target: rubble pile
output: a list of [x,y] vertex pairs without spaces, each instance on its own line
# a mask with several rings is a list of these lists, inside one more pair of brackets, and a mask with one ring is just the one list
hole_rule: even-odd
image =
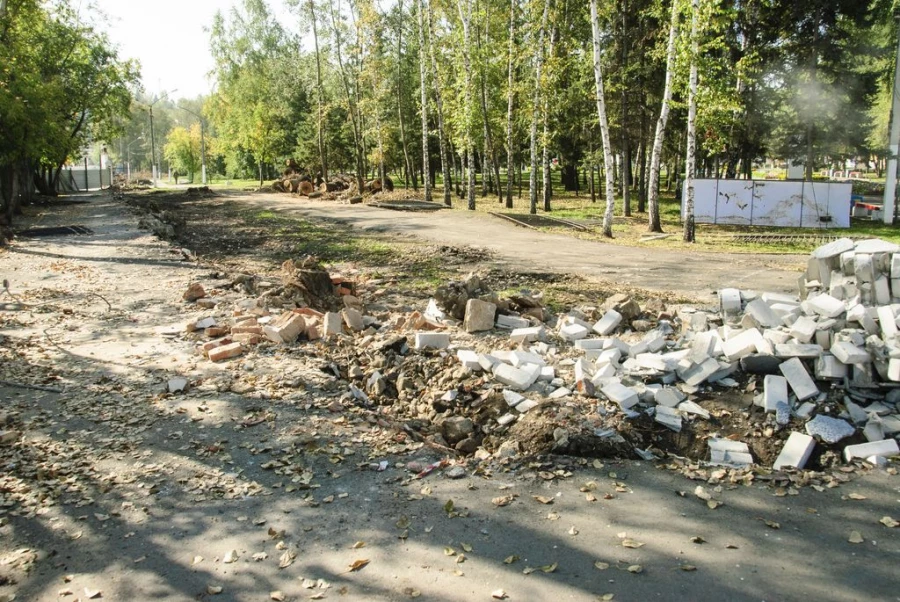
[[[396,311],[377,302],[385,290],[357,292],[355,283],[329,275],[312,260],[285,263],[281,286],[252,276],[234,281],[257,297],[237,300],[227,326],[211,316],[191,323],[187,328],[208,338],[199,349],[214,362],[237,356],[254,347],[284,346],[303,339],[333,385],[321,404],[333,412],[360,405],[404,425],[404,431],[422,441],[483,460],[549,452],[583,455],[635,455],[648,460],[676,452],[723,466],[740,467],[759,464],[801,469],[810,461],[865,459],[877,465],[898,454],[896,434],[900,432],[900,343],[897,323],[900,295],[900,247],[881,241],[854,242],[846,238],[813,251],[798,296],[727,289],[720,290],[718,307],[676,307],[650,315],[628,295],[613,295],[601,305],[576,307],[561,315],[550,315],[539,294],[527,291],[501,298],[475,276],[440,287],[424,311]],[[208,299],[194,288],[185,295],[199,305]]]

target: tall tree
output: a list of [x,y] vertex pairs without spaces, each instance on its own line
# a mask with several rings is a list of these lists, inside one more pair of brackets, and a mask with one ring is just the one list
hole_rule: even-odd
[[323,97],[324,91],[324,87],[322,75],[322,63],[321,54],[319,46],[317,24],[317,15],[314,0],[309,0],[308,5],[313,34],[316,65],[317,129],[317,141],[322,177],[327,183],[328,177],[327,150],[324,132],[324,102]]
[[517,11],[518,0],[510,0],[510,11],[508,35],[508,72],[507,95],[507,117],[506,134],[507,140],[506,144],[507,158],[506,165],[507,169],[506,208],[513,208],[512,196],[514,167],[515,165],[513,139],[513,116],[515,101],[515,82],[514,78],[515,70],[516,44],[515,40]]
[[692,0],[691,8],[690,68],[688,98],[688,109],[686,158],[685,162],[686,170],[683,238],[685,242],[694,242],[695,237],[694,226],[694,205],[695,189],[694,182],[696,173],[696,124],[697,108],[699,44],[698,40],[699,0]]
[[443,99],[441,78],[435,54],[435,50],[433,26],[434,17],[431,0],[425,0],[425,5],[427,12],[427,25],[428,53],[431,66],[431,76],[434,89],[436,113],[438,122],[438,129],[443,187],[443,201],[446,206],[452,206],[451,198],[452,184],[450,160],[448,156]]
[[541,105],[541,77],[544,60],[544,39],[548,18],[551,0],[545,0],[543,9],[543,13],[538,30],[534,56],[535,76],[532,106],[530,137],[530,152],[531,156],[529,190],[530,214],[537,214],[537,173],[538,169],[537,146],[537,128]]
[[428,112],[428,84],[426,75],[427,71],[427,56],[425,22],[425,13],[422,0],[417,0],[419,55],[420,87],[420,101],[422,136],[423,178],[424,198],[426,202],[432,202],[432,193],[430,167]]
[[471,52],[471,28],[473,0],[456,0],[463,32],[463,46],[462,50],[465,76],[463,117],[464,129],[464,152],[466,157],[467,177],[467,208],[472,211],[476,210],[475,193],[474,138],[472,131],[472,75]]
[[593,62],[596,92],[596,101],[603,148],[604,166],[604,171],[606,182],[606,206],[603,223],[603,235],[609,238],[613,238],[612,225],[615,198],[614,189],[613,161],[611,149],[602,71],[601,35],[600,24],[597,7],[597,0],[590,0],[591,20],[592,28]]
[[665,84],[659,117],[657,121],[651,156],[648,189],[649,228],[650,232],[662,232],[659,204],[659,181],[664,138],[672,99],[676,52],[676,40],[678,28],[679,12],[679,0],[672,0],[671,11],[666,57]]

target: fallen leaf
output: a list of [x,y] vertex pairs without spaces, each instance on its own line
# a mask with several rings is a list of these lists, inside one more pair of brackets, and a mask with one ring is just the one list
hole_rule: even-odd
[[894,528],[900,526],[900,522],[896,521],[888,516],[884,516],[879,522],[885,526],[889,528]]
[[636,541],[632,539],[627,538],[622,541],[622,545],[627,548],[630,548],[634,549],[642,547],[644,544]]
[[531,497],[542,504],[548,505],[554,503],[554,498],[545,496],[538,496],[536,495]]
[[223,593],[223,586],[218,585],[208,584],[206,590],[208,595],[217,595]]
[[724,547],[727,549],[738,549],[740,548],[736,545],[734,544],[728,544]]
[[593,481],[589,481],[579,488],[581,492],[588,492],[596,490],[599,486],[597,482]]
[[545,573],[551,573],[555,572],[558,567],[558,563],[554,562],[553,564],[549,565],[545,565],[540,567],[540,570]]
[[288,567],[292,565],[296,556],[296,554],[291,550],[287,550],[280,556],[279,563],[279,568],[283,569]]
[[466,543],[461,543],[460,545],[465,552],[470,553],[473,551],[473,547],[470,544]]
[[511,555],[507,557],[503,560],[504,565],[505,564],[511,564],[516,562],[520,560],[520,556],[516,555]]
[[559,520],[560,516],[557,512],[551,512],[547,514],[547,519],[553,521]]
[[362,541],[358,541],[353,544],[352,549],[358,549],[362,548],[366,546],[366,542]]
[[722,505],[723,505],[723,502],[718,501],[714,500],[709,500],[706,502],[708,507],[709,508],[713,510],[717,508]]
[[597,497],[592,493],[587,493],[585,497],[586,501],[591,502],[595,502],[597,501]]
[[640,565],[632,565],[628,567],[627,571],[634,574],[638,574],[643,572],[643,567]]
[[594,566],[599,570],[605,570],[609,568],[610,564],[599,560],[594,562]]
[[453,512],[455,507],[453,500],[449,500],[444,504],[443,509],[445,513],[449,514]]
[[855,531],[851,531],[848,541],[850,543],[857,544],[864,543],[864,539],[860,532],[853,530]]
[[405,529],[409,527],[411,523],[410,518],[404,515],[395,523],[397,528],[401,529]]
[[494,591],[491,593],[492,598],[495,599],[502,600],[508,598],[508,596],[504,590],[503,589],[499,589]]
[[866,496],[856,493],[849,493],[847,497],[852,500],[866,500],[867,498]]
[[573,526],[569,528],[568,534],[572,536],[577,536],[579,533],[579,531]]
[[369,564],[369,559],[358,559],[352,563],[349,567],[349,572],[355,572],[360,570]]
[[615,596],[615,594],[611,593],[607,593],[599,597],[599,599],[603,602],[609,602],[613,600]]
[[444,554],[447,556],[453,556],[457,554],[457,552],[451,547],[444,547]]
[[312,600],[321,600],[326,598],[326,593],[324,592],[318,592],[309,597]]
[[692,572],[697,570],[697,567],[693,565],[687,564],[685,564],[680,566],[680,570],[687,572]]
[[418,598],[422,595],[420,591],[410,587],[403,589],[403,593],[411,598]]
[[88,599],[93,599],[98,598],[102,595],[100,590],[92,590],[88,588],[84,588],[85,597]]
[[764,520],[764,522],[769,528],[777,530],[780,529],[780,523],[774,521],[768,520]]
[[195,565],[201,563],[204,559],[204,557],[198,555],[193,557],[192,564]]
[[265,560],[268,558],[268,554],[265,552],[259,552],[253,554],[252,559],[257,562],[260,562]]
[[273,591],[269,594],[271,600],[279,602],[283,602],[286,598],[285,594],[279,590]]
[[466,555],[464,554],[459,554],[456,558],[456,559],[455,563],[460,564],[464,563],[467,559]]
[[223,559],[223,563],[229,564],[233,563],[237,560],[239,556],[236,550],[229,550]]
[[531,567],[527,567],[523,570],[523,574],[528,575],[532,574],[533,573],[539,569]]
[[492,501],[493,504],[499,507],[504,507],[508,505],[515,499],[515,495],[507,495],[493,498]]

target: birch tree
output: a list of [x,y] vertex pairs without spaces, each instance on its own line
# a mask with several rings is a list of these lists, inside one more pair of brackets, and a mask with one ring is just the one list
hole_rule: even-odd
[[603,223],[603,235],[612,239],[612,223],[615,198],[614,189],[613,161],[610,143],[610,138],[605,99],[601,59],[601,36],[597,5],[597,0],[590,0],[590,4],[592,31],[594,76],[596,89],[596,100],[602,140],[604,164],[604,171],[606,186],[606,206]]
[[426,64],[425,25],[425,18],[422,0],[417,0],[418,26],[419,56],[420,86],[421,123],[422,127],[423,182],[424,194],[424,199],[427,203],[432,201],[432,193],[430,171],[428,135],[428,114]]
[[512,196],[514,165],[513,128],[513,116],[515,100],[515,93],[514,80],[516,51],[515,36],[515,29],[518,0],[510,0],[510,13],[508,35],[508,67],[507,102],[507,124],[506,129],[507,171],[506,208],[513,208]]
[[406,174],[404,180],[406,189],[408,188],[411,180],[414,190],[418,190],[417,179],[410,160],[406,132],[405,121],[403,113],[403,100],[404,96],[403,91],[403,25],[404,21],[403,6],[403,0],[399,0],[397,10],[397,104],[399,128],[401,143],[404,159],[404,163]]
[[534,59],[535,65],[535,79],[532,104],[532,111],[530,131],[530,175],[529,190],[530,214],[537,214],[537,172],[538,168],[537,147],[537,128],[541,105],[541,76],[544,59],[544,39],[548,18],[551,0],[545,0],[541,22],[539,27]]
[[678,0],[671,0],[672,2],[668,41],[666,55],[666,71],[663,97],[659,117],[657,121],[651,156],[648,189],[649,232],[662,232],[659,207],[659,186],[661,158],[666,127],[670,110],[675,66],[675,55],[678,26]]
[[436,114],[438,123],[438,130],[443,187],[443,201],[446,206],[451,206],[452,179],[450,161],[448,155],[442,93],[442,82],[435,54],[433,25],[434,17],[431,0],[425,0],[427,31],[428,54],[431,65],[431,76],[434,89]]
[[688,112],[686,154],[685,165],[686,169],[684,213],[684,227],[683,238],[685,242],[694,242],[694,198],[695,190],[694,183],[696,167],[696,128],[697,106],[698,76],[698,56],[699,52],[698,27],[699,0],[692,0],[691,25],[690,66],[688,101]]
[[474,147],[472,128],[472,76],[471,53],[471,34],[472,0],[457,0],[457,6],[463,31],[463,55],[465,76],[463,117],[464,121],[464,153],[466,158],[467,180],[467,208],[472,211],[476,210],[475,194]]
[[317,141],[323,180],[328,182],[327,149],[324,134],[324,112],[323,89],[321,57],[318,40],[317,19],[314,0],[309,0],[308,5],[313,34],[316,65],[317,120]]
[[[334,38],[335,52],[339,67],[340,77],[346,96],[353,131],[357,172],[356,176],[358,189],[361,194],[364,187],[365,168],[364,163],[365,150],[363,141],[362,128],[359,118],[357,102],[357,92],[354,87],[350,70],[343,60],[343,23],[338,22],[337,11],[335,7],[335,0],[329,0],[329,4],[332,28]],[[358,79],[355,83],[358,89]]]

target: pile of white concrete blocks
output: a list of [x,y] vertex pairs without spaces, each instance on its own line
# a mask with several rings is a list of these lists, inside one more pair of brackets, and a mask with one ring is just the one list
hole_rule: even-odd
[[[740,370],[764,375],[763,389],[755,401],[782,427],[805,420],[805,431],[792,433],[774,467],[803,467],[816,445],[816,436],[830,445],[861,431],[868,443],[844,447],[844,459],[865,458],[877,464],[898,453],[900,386],[900,246],[880,240],[853,241],[843,238],[813,251],[797,295],[752,292],[732,288],[719,291],[719,311],[682,307],[674,321],[660,320],[656,328],[626,342],[613,334],[622,329],[623,316],[611,308],[593,322],[577,310],[559,318],[556,329],[510,322],[496,325],[513,329],[510,338],[520,349],[482,354],[460,349],[457,356],[464,365],[493,375],[493,379],[507,388],[510,408],[520,408],[524,390],[553,400],[578,395],[608,402],[597,406],[600,413],[616,407],[631,418],[645,411],[664,427],[680,432],[684,418],[709,418],[708,412],[688,398],[706,385],[738,386],[732,376]],[[710,441],[711,460],[720,464],[746,465],[753,459],[745,443],[716,440]],[[511,424],[519,414],[513,412],[500,418],[501,425]],[[826,400],[838,409],[839,416],[825,415]],[[844,388],[835,398],[835,384]],[[526,404],[522,409],[530,410],[537,404]],[[554,339],[558,347],[545,342]]]

